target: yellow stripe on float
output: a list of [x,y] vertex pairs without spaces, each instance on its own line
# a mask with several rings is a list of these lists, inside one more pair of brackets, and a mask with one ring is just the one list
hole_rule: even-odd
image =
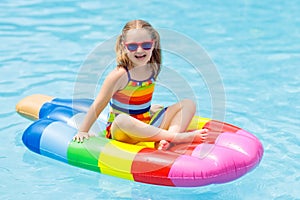
[[194,116],[187,129],[188,130],[197,130],[202,129],[205,124],[212,119],[207,118],[205,118],[198,116]]
[[132,145],[130,144],[120,142],[113,140],[110,141],[112,142],[107,143],[101,153],[98,160],[98,165],[101,171],[101,173],[110,175],[130,180],[134,180],[134,179],[131,173],[131,167],[134,159],[136,155],[141,149],[145,148],[145,146]]

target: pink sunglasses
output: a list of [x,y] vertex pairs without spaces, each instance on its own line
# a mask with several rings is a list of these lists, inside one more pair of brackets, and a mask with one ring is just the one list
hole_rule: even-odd
[[126,46],[128,50],[132,52],[137,50],[139,46],[140,47],[143,48],[145,50],[150,50],[152,48],[154,41],[145,41],[143,42],[138,43],[134,42],[130,43],[125,43],[125,47]]

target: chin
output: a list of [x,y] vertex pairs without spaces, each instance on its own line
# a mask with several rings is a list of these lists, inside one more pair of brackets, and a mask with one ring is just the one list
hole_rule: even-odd
[[149,62],[147,61],[148,62],[143,61],[138,61],[134,62],[134,65],[138,67],[140,66],[144,66]]

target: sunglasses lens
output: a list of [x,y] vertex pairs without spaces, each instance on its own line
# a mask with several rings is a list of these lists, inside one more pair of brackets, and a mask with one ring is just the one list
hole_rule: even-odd
[[152,48],[153,42],[144,42],[142,43],[129,43],[124,45],[126,45],[128,50],[131,51],[136,51],[140,45],[144,50],[150,50]]
[[131,43],[133,44],[128,44],[127,47],[129,51],[133,51],[137,50],[138,46],[138,44]]
[[145,50],[150,50],[152,47],[152,42],[145,42],[143,43],[142,44],[142,48]]

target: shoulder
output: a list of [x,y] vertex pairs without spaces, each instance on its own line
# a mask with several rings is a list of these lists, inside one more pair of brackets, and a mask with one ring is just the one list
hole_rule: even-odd
[[116,68],[109,73],[106,78],[107,79],[116,81],[117,80],[124,76],[126,74],[127,74],[125,69],[124,68],[120,68],[118,67]]
[[115,86],[115,90],[117,90],[123,87],[127,84],[128,80],[127,73],[126,69],[119,67],[117,67],[109,73],[106,78],[105,82],[108,82],[114,85]]

